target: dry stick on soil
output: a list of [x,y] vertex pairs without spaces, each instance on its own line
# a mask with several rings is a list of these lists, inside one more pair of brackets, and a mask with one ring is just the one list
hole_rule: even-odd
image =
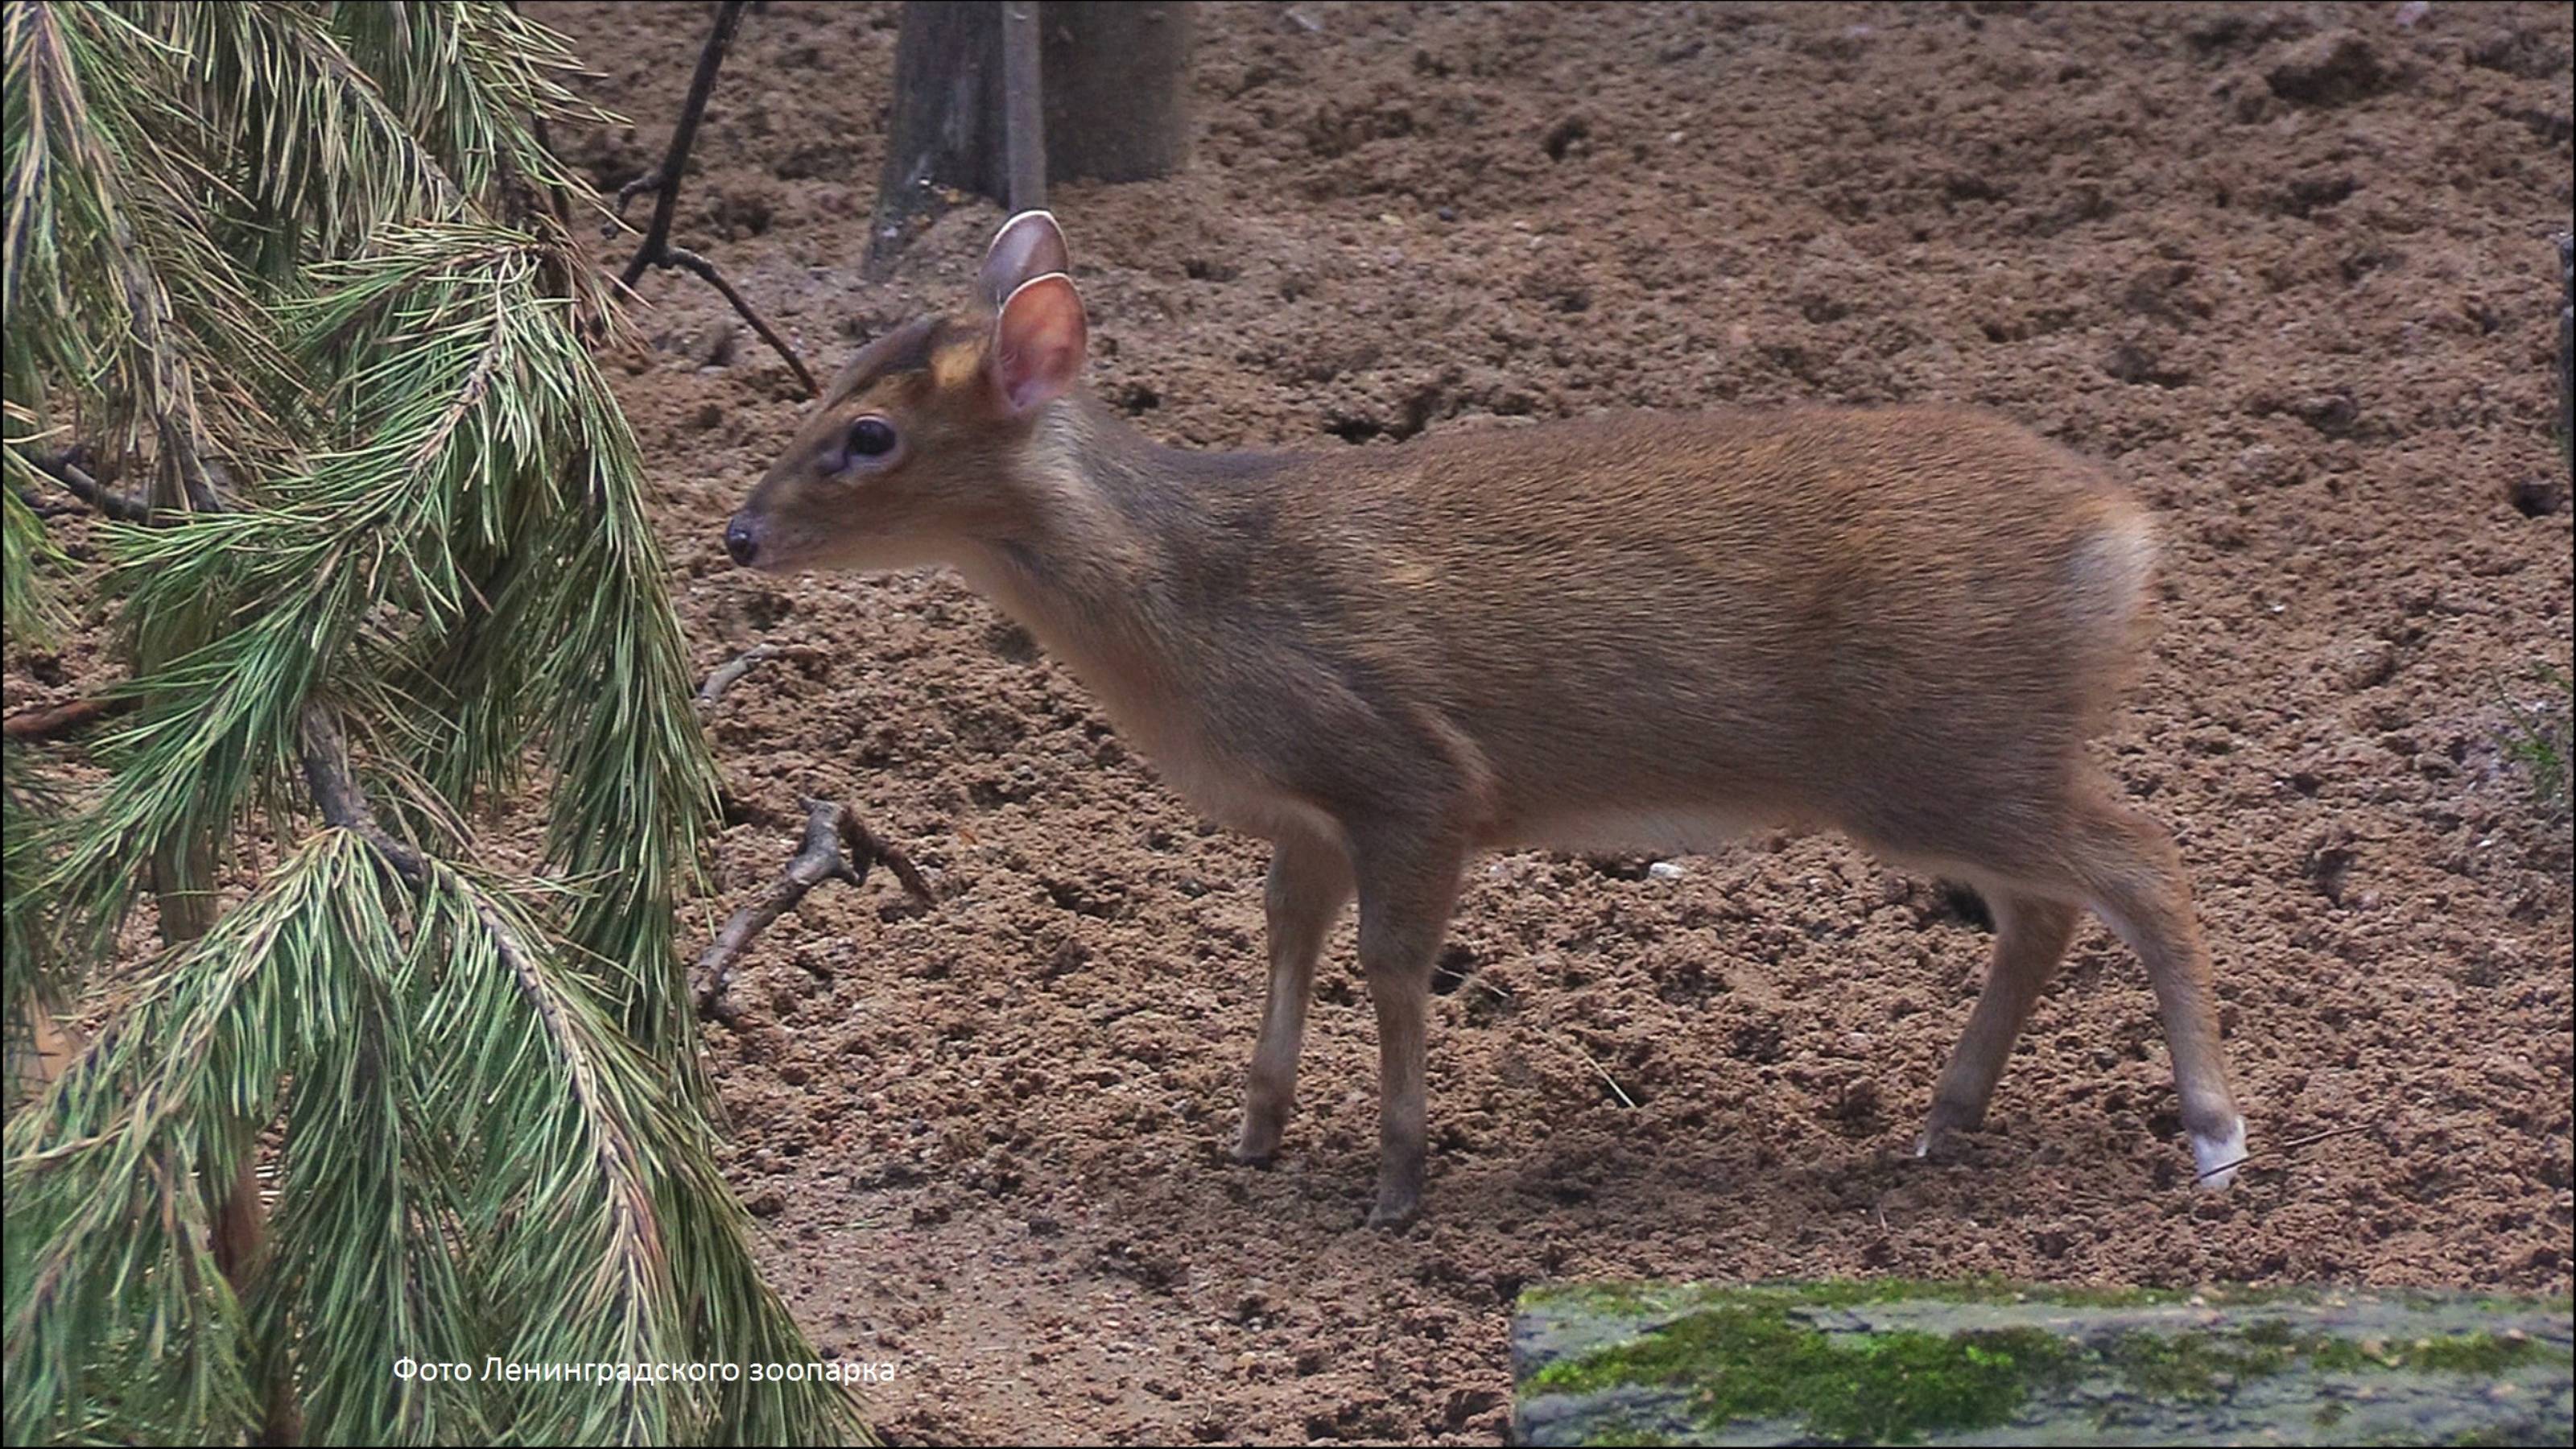
[[83,698],[52,706],[29,708],[0,721],[0,736],[16,741],[43,741],[74,732],[99,719],[126,711],[137,702],[130,695],[99,698]]
[[1567,1040],[1572,1049],[1587,1063],[1609,1089],[1624,1108],[1635,1110],[1637,1104],[1624,1090],[1593,1055],[1579,1043],[1569,1036]]
[[148,500],[111,489],[85,471],[86,455],[83,449],[75,448],[59,454],[35,456],[31,460],[38,469],[97,512],[115,521],[134,523],[152,522],[154,512]]
[[880,860],[897,876],[906,891],[926,905],[933,895],[917,868],[901,850],[878,839],[848,806],[807,798],[807,823],[801,847],[778,878],[759,899],[735,912],[700,958],[691,977],[699,1014],[731,1020],[722,1003],[732,967],[751,941],[785,912],[797,906],[811,889],[827,880],[842,880],[854,887],[862,885],[869,870]]
[[2265,1156],[2278,1156],[2328,1140],[2372,1130],[2381,1124],[2365,1123],[2336,1128],[2292,1140],[2258,1153],[2249,1152],[2232,1161],[2213,1166],[2196,1174],[2193,1181],[2198,1182],[2221,1173],[2228,1172]]
[[[1637,1104],[1596,1058],[1569,1033],[1560,1036],[1548,1033],[1544,1028],[1539,1028],[1543,1037],[1558,1042],[1580,1057],[1603,1082],[1624,1108],[1634,1110]],[[1480,970],[1466,978],[1468,983],[1506,1005],[1513,1004],[1513,997],[1509,992],[1486,981]]]
[[762,644],[751,647],[711,672],[693,699],[701,713],[708,711],[730,687],[741,680],[758,664],[777,658],[801,659],[814,657],[819,651],[807,646],[788,646]]
[[659,170],[626,183],[617,193],[616,208],[619,219],[633,197],[648,192],[656,194],[655,209],[642,243],[621,274],[620,283],[631,291],[648,268],[683,268],[712,285],[794,371],[810,397],[821,395],[816,380],[792,348],[706,258],[669,242],[681,178],[714,82],[745,8],[744,0],[723,0],[717,10],[668,150]]
[[746,675],[758,664],[776,656],[778,646],[762,644],[751,647],[711,672],[694,697],[694,704],[703,713],[712,707],[726,690]]

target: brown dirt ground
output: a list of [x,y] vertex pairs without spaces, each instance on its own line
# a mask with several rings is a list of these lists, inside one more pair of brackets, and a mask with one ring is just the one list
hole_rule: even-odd
[[[1216,5],[1201,15],[1194,164],[1167,183],[1059,189],[1097,336],[1096,386],[1159,437],[1203,445],[1378,446],[1482,417],[1785,399],[1978,401],[2116,465],[2167,518],[2170,556],[2155,658],[2105,753],[2126,785],[2180,833],[2217,955],[2229,1046],[2259,1149],[2339,1127],[2360,1130],[2260,1164],[2229,1194],[2194,1194],[2143,973],[2090,927],[2017,1053],[1987,1127],[1948,1165],[1905,1160],[1920,1111],[1981,977],[1985,936],[1937,891],[1826,839],[1756,839],[1656,880],[1629,863],[1515,854],[1478,867],[1457,918],[1434,1027],[1431,1216],[1406,1237],[1359,1230],[1374,1156],[1374,1045],[1345,924],[1324,974],[1288,1151],[1267,1173],[1223,1163],[1260,1002],[1260,847],[1202,826],[1116,738],[1073,679],[950,577],[762,579],[726,567],[717,529],[801,411],[786,370],[693,279],[653,277],[623,395],[652,462],[685,618],[703,667],[761,640],[818,650],[738,685],[713,726],[732,812],[719,857],[728,903],[778,869],[805,791],[849,799],[947,881],[935,910],[831,887],[760,942],[710,1043],[772,1271],[812,1333],[841,1355],[899,1363],[874,1412],[908,1440],[1495,1439],[1508,1423],[1507,1311],[1520,1283],[1554,1275],[1960,1274],[2168,1284],[2225,1278],[2570,1288],[2571,844],[2499,753],[2506,693],[2544,698],[2527,669],[2570,666],[2570,513],[2518,511],[2513,485],[2563,472],[2550,437],[2554,232],[2570,225],[2569,10],[2442,3],[2408,28],[2393,7]],[[749,18],[700,140],[676,239],[707,252],[823,367],[905,314],[958,299],[997,213],[970,204],[928,228],[889,285],[858,278],[895,36],[893,6],[774,4]],[[594,94],[638,123],[561,139],[608,186],[657,157],[703,34],[705,6],[535,5],[603,73]]]
[[[1195,164],[1171,182],[1059,191],[1100,343],[1096,385],[1164,438],[1208,445],[1382,446],[1455,419],[1741,399],[1982,401],[2119,466],[2169,519],[2170,563],[2156,658],[2108,752],[2121,778],[2181,833],[2218,954],[2230,1047],[2260,1146],[2345,1126],[2364,1130],[2264,1164],[2228,1195],[2192,1194],[2149,998],[2134,961],[2094,929],[2037,1015],[1987,1126],[1953,1165],[1903,1159],[1931,1081],[1980,979],[1983,937],[1935,892],[1829,840],[1757,839],[1661,882],[1618,864],[1521,854],[1479,869],[1460,911],[1435,1033],[1432,1217],[1404,1238],[1357,1230],[1374,1152],[1373,1042],[1342,934],[1324,977],[1290,1149],[1269,1173],[1223,1164],[1260,995],[1260,848],[1202,827],[1119,742],[1073,680],[950,578],[762,580],[725,567],[715,530],[800,412],[786,372],[693,281],[654,278],[626,400],[656,468],[686,616],[705,666],[761,639],[821,651],[740,685],[714,726],[734,809],[720,868],[735,893],[776,870],[803,790],[850,799],[947,879],[936,910],[832,891],[763,940],[711,1045],[777,1280],[827,1347],[902,1365],[875,1412],[906,1439],[1495,1438],[1509,1415],[1504,1332],[1513,1291],[1543,1275],[1961,1274],[2160,1283],[2236,1278],[2570,1286],[2570,845],[2498,756],[2502,694],[2570,653],[2569,515],[2523,516],[2510,487],[2561,467],[2547,436],[2551,232],[2569,224],[2567,11],[2440,6],[2408,30],[2392,10],[1218,6],[1202,15]],[[775,5],[750,19],[700,145],[680,225],[824,367],[861,337],[959,295],[995,213],[970,205],[930,228],[888,286],[857,278],[894,37],[892,7]],[[701,7],[541,6],[574,37],[637,130],[566,138],[603,184],[650,165],[703,32]]]

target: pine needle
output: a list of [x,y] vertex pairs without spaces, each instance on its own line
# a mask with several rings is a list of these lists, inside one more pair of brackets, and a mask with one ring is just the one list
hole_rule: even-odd
[[[583,339],[616,333],[615,292],[571,244],[550,198],[582,189],[533,125],[577,110],[564,43],[503,5],[62,3],[5,5],[5,472],[0,512],[10,630],[58,619],[63,565],[25,499],[39,450],[72,447],[152,503],[151,526],[98,522],[106,599],[133,676],[110,694],[125,709],[80,742],[103,778],[79,795],[55,788],[32,744],[5,746],[9,1037],[110,964],[144,890],[210,892],[212,929],[140,970],[119,1019],[6,1129],[5,1430],[10,1441],[236,1442],[264,1431],[263,1385],[284,1379],[312,1442],[818,1442],[864,1438],[850,1393],[814,1372],[789,1383],[487,1379],[484,1364],[820,1364],[751,1262],[749,1222],[717,1171],[673,909],[696,886],[715,788],[633,437]],[[267,1256],[238,1301],[207,1245],[212,1212],[246,1163],[273,1168]],[[544,801],[543,859],[516,877],[479,865],[462,824],[477,804],[532,791]],[[151,881],[151,861],[213,858],[213,881]],[[400,1360],[471,1365],[465,1378],[400,1378]]]

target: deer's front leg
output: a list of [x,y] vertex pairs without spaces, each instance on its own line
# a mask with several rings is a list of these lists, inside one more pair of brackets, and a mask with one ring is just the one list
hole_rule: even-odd
[[1245,1114],[1232,1158],[1242,1163],[1265,1164],[1275,1155],[1293,1101],[1294,1083],[1315,969],[1327,936],[1352,890],[1350,866],[1338,842],[1302,831],[1277,840],[1264,891],[1270,978],[1263,1019],[1250,1069]]
[[1427,1135],[1427,1014],[1431,970],[1455,900],[1464,851],[1446,842],[1378,841],[1355,848],[1354,861],[1360,905],[1359,958],[1376,1013],[1381,1061],[1381,1154],[1375,1203],[1367,1219],[1370,1226],[1401,1227],[1417,1217],[1424,1178]]

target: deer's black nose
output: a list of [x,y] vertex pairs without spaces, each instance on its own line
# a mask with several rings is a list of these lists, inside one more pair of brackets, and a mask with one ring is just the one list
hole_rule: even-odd
[[750,524],[739,515],[730,521],[724,535],[725,549],[736,564],[746,566],[753,563],[759,553],[759,546]]

